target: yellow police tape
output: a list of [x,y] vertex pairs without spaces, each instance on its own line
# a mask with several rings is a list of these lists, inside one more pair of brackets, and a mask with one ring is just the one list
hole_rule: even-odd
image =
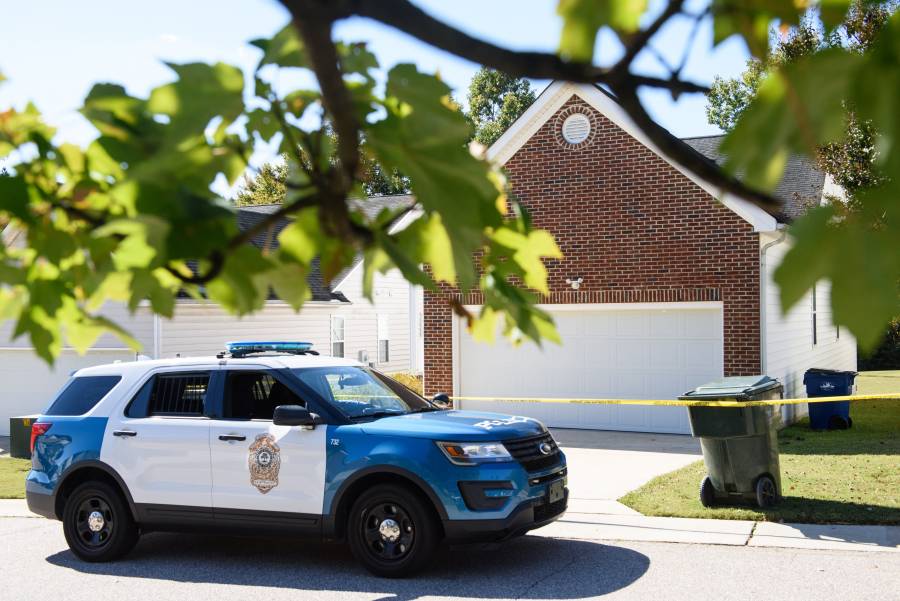
[[663,406],[698,407],[729,407],[733,408],[744,407],[771,406],[847,401],[853,402],[871,400],[900,400],[900,392],[889,394],[833,396],[827,397],[779,399],[748,401],[739,401],[724,399],[700,400],[670,400],[628,399],[587,399],[541,398],[491,397],[477,396],[458,396],[450,397],[454,401],[491,401],[507,403],[547,403],[589,405],[640,405]]

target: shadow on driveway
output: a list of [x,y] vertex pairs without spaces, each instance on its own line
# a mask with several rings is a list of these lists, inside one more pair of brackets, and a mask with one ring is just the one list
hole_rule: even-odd
[[403,601],[441,595],[464,598],[576,599],[606,594],[624,588],[643,576],[651,563],[648,557],[630,549],[589,542],[526,536],[500,545],[459,546],[441,550],[436,557],[435,566],[413,578],[401,580],[382,579],[372,576],[356,563],[345,546],[328,545],[281,540],[268,540],[165,534],[144,535],[132,554],[117,563],[93,564],[80,561],[68,550],[47,557],[48,563],[85,573],[192,583],[206,583],[295,589],[299,591],[334,591],[382,595],[378,599]]

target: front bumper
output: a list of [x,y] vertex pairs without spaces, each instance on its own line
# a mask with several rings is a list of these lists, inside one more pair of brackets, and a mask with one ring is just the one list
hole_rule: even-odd
[[545,498],[536,499],[523,502],[510,513],[508,517],[500,519],[466,520],[444,520],[443,525],[446,541],[450,543],[489,542],[501,541],[521,535],[531,530],[539,528],[558,519],[563,515],[567,508],[569,492],[566,487],[563,499],[552,503],[547,502]]

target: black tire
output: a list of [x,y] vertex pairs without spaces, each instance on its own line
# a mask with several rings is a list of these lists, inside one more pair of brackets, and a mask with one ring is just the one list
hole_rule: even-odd
[[757,503],[760,508],[769,508],[778,503],[779,497],[776,485],[773,479],[766,475],[759,477],[756,483],[755,490]]
[[716,503],[715,489],[709,476],[705,476],[701,482],[700,487],[700,493],[699,495],[702,506],[708,508],[713,507]]
[[352,553],[369,571],[378,576],[394,578],[412,575],[426,566],[432,557],[440,540],[440,532],[432,511],[418,493],[407,486],[386,484],[376,486],[362,493],[353,504],[348,521],[348,538]]
[[113,561],[126,555],[135,545],[139,537],[139,531],[127,504],[118,490],[105,482],[89,481],[78,486],[67,498],[63,513],[63,527],[66,540],[73,553],[82,560],[90,562],[104,562]]

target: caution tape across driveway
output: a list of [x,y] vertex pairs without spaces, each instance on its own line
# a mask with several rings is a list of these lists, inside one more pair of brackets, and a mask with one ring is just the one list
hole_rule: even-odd
[[585,405],[633,405],[656,406],[705,407],[729,407],[733,408],[744,407],[772,406],[847,401],[855,402],[877,400],[894,400],[900,402],[900,392],[888,394],[832,396],[828,397],[778,399],[768,400],[738,401],[727,399],[683,400],[664,399],[660,400],[640,399],[541,398],[537,397],[524,398],[512,397],[458,396],[451,397],[453,401],[488,401],[506,403],[541,403]]

